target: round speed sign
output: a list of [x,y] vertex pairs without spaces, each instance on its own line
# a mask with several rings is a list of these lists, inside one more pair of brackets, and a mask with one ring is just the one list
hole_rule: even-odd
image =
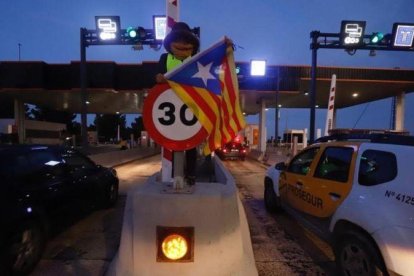
[[151,138],[159,144],[168,149],[176,151],[181,151],[193,148],[201,143],[207,137],[207,133],[191,110],[175,93],[168,84],[157,85],[150,90],[144,104],[143,111],[143,118],[144,124]]

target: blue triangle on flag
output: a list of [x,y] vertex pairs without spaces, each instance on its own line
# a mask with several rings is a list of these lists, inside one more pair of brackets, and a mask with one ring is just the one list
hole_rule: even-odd
[[191,58],[176,69],[168,73],[166,76],[169,80],[182,84],[206,89],[217,95],[221,95],[222,86],[219,78],[222,62],[226,55],[226,42],[223,40]]

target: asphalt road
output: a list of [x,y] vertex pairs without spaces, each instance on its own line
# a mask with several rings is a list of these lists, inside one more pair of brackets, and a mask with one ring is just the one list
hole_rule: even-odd
[[104,274],[117,251],[119,246],[123,216],[123,212],[126,200],[127,190],[135,186],[144,184],[148,177],[160,170],[160,156],[157,155],[152,157],[140,160],[117,167],[116,168],[120,181],[120,185],[119,189],[120,195],[118,202],[114,208],[103,210],[95,210],[88,208],[81,209],[80,215],[69,215],[55,223],[55,229],[53,235],[49,241],[41,260],[34,271],[31,275],[36,276],[100,276]]
[[[263,203],[263,178],[266,167],[256,161],[247,160],[245,161],[224,161],[225,165],[233,175],[236,181],[241,199],[244,206],[248,220],[257,268],[260,276],[283,275],[336,275],[332,252],[329,246],[304,229],[285,213],[271,215],[265,211]],[[42,258],[32,275],[39,276],[60,275],[99,276],[104,275],[119,246],[123,214],[127,190],[134,186],[143,184],[149,176],[160,170],[160,155],[152,157],[124,165],[116,168],[120,179],[120,197],[117,205],[113,208],[105,210],[91,210],[87,208],[79,215],[68,216],[61,219],[48,243]]]
[[287,214],[282,212],[275,214],[269,214],[265,209],[263,199],[263,182],[265,171],[267,167],[255,161],[247,160],[245,161],[225,161],[224,163],[235,179],[241,200],[244,206],[249,224],[250,231],[256,264],[259,274],[263,276],[280,275],[336,275],[333,253],[329,245],[322,241],[317,237],[297,223],[294,219]]

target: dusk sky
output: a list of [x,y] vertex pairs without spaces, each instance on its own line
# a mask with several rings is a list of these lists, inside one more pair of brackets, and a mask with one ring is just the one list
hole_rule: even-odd
[[[205,49],[225,35],[231,38],[238,47],[235,52],[236,61],[249,61],[255,58],[267,59],[268,64],[279,65],[311,65],[310,34],[314,29],[322,32],[339,33],[341,20],[359,20],[366,21],[366,34],[379,31],[391,34],[393,22],[414,23],[414,0],[237,0],[216,1],[181,0],[180,19],[193,27],[201,27],[201,50]],[[0,61],[19,60],[19,43],[21,61],[43,61],[49,63],[69,63],[80,59],[80,28],[95,29],[94,16],[99,15],[117,15],[121,17],[122,28],[133,26],[152,27],[152,15],[165,14],[165,0],[111,0],[1,0],[0,5]],[[318,66],[332,66],[382,68],[404,68],[414,69],[414,52],[377,52],[376,57],[368,57],[368,51],[358,51],[352,57],[342,50],[318,50]],[[337,127],[346,128],[389,128],[390,122],[391,99],[339,110],[337,114]],[[144,61],[157,61],[163,50],[157,51],[147,48],[142,51],[133,51],[130,46],[92,46],[87,49],[87,60],[114,61],[118,63],[140,63]],[[287,127],[296,129],[309,127],[309,109],[281,109],[280,132]],[[414,97],[409,93],[406,97],[406,105],[405,128],[414,134]],[[274,134],[274,111],[269,109],[267,129],[268,137]],[[324,128],[326,110],[318,110],[316,128]],[[249,116],[248,121],[252,123],[258,122],[257,116]]]

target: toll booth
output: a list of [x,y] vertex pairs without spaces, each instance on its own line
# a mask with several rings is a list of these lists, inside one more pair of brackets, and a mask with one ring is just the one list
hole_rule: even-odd
[[301,130],[295,129],[289,129],[284,132],[282,141],[282,145],[286,147],[291,148],[293,147],[294,138],[297,137],[297,145],[298,149],[302,149],[307,146],[307,132],[305,129]]
[[149,145],[149,136],[147,131],[141,131],[141,135],[139,145],[144,147],[148,147]]
[[242,132],[242,134],[241,134],[244,138],[245,142],[250,148],[251,149],[257,149],[259,144],[259,126],[256,124],[248,124]]

